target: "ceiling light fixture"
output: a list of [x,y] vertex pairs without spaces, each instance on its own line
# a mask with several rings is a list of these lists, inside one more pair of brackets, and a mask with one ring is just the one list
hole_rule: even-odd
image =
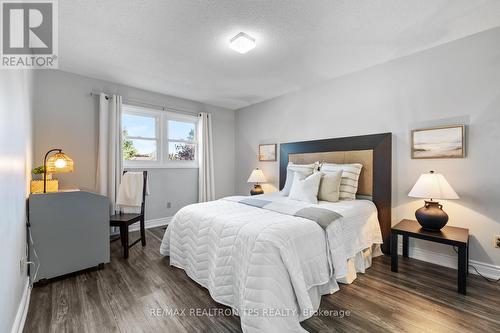
[[240,32],[230,40],[229,47],[233,50],[239,53],[244,54],[256,47],[256,42],[254,38],[243,32]]

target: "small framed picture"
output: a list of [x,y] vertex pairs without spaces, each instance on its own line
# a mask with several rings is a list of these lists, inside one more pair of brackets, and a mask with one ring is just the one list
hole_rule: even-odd
[[277,144],[260,144],[259,147],[259,161],[276,161],[277,159],[276,152]]
[[447,126],[423,129],[412,130],[412,158],[415,159],[454,158],[465,158],[465,125],[454,125],[452,126]]

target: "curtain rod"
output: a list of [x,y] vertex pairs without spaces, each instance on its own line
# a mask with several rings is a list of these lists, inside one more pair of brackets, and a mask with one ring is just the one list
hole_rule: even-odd
[[[198,116],[199,112],[195,112],[186,110],[178,109],[171,107],[149,103],[144,101],[132,99],[127,99],[129,98],[122,97],[123,101],[126,103],[138,106],[149,107],[150,107],[158,109],[165,111],[170,111],[191,115]],[[102,92],[91,91],[89,96],[100,96],[101,93],[105,93],[106,97],[112,95],[112,93]]]

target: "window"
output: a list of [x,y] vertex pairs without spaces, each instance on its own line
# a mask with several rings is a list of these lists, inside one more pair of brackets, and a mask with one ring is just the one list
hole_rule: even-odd
[[122,117],[122,139],[123,159],[127,161],[157,161],[158,159],[157,149],[158,145],[158,117],[144,114],[124,113]]
[[198,118],[194,116],[184,115],[174,113],[166,111],[150,109],[128,105],[123,105],[122,120],[122,146],[124,166],[129,168],[140,167],[158,167],[173,168],[194,167],[198,166],[197,156],[198,150],[197,130]]
[[191,161],[195,160],[196,152],[196,124],[192,122],[173,120],[168,120],[168,159],[174,161],[184,160]]

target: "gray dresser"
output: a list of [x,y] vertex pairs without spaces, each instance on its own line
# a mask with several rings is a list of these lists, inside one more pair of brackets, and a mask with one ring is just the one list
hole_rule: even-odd
[[[32,194],[29,198],[29,220],[34,246],[30,245],[30,261],[36,261],[33,250],[36,250],[40,265],[35,281],[52,278],[100,265],[110,261],[109,228],[109,202],[108,198],[94,193],[82,191],[67,191],[42,194]],[[35,269],[31,269],[32,275]]]

